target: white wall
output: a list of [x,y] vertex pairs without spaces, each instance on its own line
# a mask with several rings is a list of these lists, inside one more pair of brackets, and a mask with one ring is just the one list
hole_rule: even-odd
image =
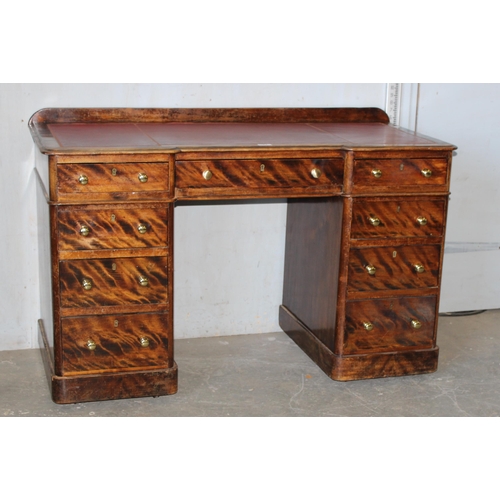
[[[39,308],[34,167],[34,147],[27,126],[30,116],[41,107],[276,107],[370,106],[385,107],[385,84],[0,84],[0,205],[3,223],[0,250],[0,350],[36,347],[36,324]],[[247,203],[229,205],[179,206],[175,214],[176,248],[175,291],[176,338],[275,331],[279,330],[277,315],[281,297],[285,216],[286,208],[283,202]]]
[[[0,350],[36,347],[36,323],[39,307],[35,198],[35,184],[33,176],[34,148],[27,126],[29,116],[42,107],[152,107],[373,106],[385,108],[386,84],[0,84],[0,205],[3,225],[0,247]],[[175,214],[176,249],[175,290],[175,325],[177,338],[279,331],[277,309],[281,301],[284,236],[286,209],[284,202],[273,200],[266,202],[217,203],[177,207]],[[497,166],[496,149],[500,133],[500,84],[403,84],[400,125],[412,129],[417,123],[417,131],[456,144],[459,148],[453,162],[451,196],[444,268],[441,311],[500,308],[500,267],[498,245],[500,238],[500,170]]]
[[417,131],[455,144],[458,148],[452,164],[451,186],[440,310],[445,312],[500,308],[500,168],[498,154],[500,143],[500,84],[436,84],[426,83],[420,85],[418,104]]

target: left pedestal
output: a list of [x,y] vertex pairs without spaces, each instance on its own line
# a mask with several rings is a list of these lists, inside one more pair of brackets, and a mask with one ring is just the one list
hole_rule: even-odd
[[40,345],[53,400],[57,403],[66,403],[167,395],[177,392],[177,366],[173,357],[173,262],[171,246],[173,230],[173,206],[169,178],[171,160],[169,155],[107,155],[71,156],[49,156],[47,181],[38,173],[38,195],[42,317],[38,323]]

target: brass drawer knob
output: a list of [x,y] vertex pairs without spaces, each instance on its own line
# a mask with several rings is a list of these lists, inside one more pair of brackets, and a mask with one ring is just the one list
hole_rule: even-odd
[[371,322],[363,322],[363,326],[365,330],[369,331],[373,330],[374,326]]
[[381,222],[379,218],[375,216],[369,216],[368,219],[371,225],[375,226],[379,226]]
[[93,285],[92,280],[88,278],[84,278],[82,281],[82,285],[85,290],[89,290],[91,289]]
[[428,221],[425,216],[420,216],[416,219],[419,224],[419,225],[423,226],[427,225]]
[[379,169],[373,169],[371,173],[372,173],[372,175],[376,178],[380,178],[382,175],[382,171]]
[[142,183],[146,183],[148,180],[148,176],[144,173],[140,173],[138,176],[139,181]]
[[432,175],[432,171],[429,169],[422,169],[421,171],[422,175],[426,178],[430,178]]
[[415,319],[412,319],[411,322],[411,326],[415,329],[420,329],[422,325],[423,324],[419,321]]
[[213,174],[212,173],[211,171],[207,169],[208,170],[203,171],[202,175],[205,180],[209,180],[211,179]]
[[310,173],[313,178],[318,179],[321,177],[322,173],[322,171],[318,168],[313,168]]
[[80,184],[85,185],[88,183],[88,178],[87,176],[82,174],[83,175],[80,175],[79,179],[78,179],[80,183]]
[[141,347],[149,347],[149,340],[148,338],[143,336],[143,337],[140,338],[140,341]]
[[425,267],[423,265],[419,264],[415,264],[413,267],[416,273],[420,273],[418,274],[425,272]]
[[96,349],[96,344],[93,340],[89,339],[86,344],[86,347],[90,350],[92,351]]
[[83,236],[88,236],[90,231],[90,228],[88,226],[84,225],[82,225],[80,229],[80,234]]
[[376,271],[376,269],[375,267],[371,265],[366,265],[365,268],[369,275],[375,275]]
[[149,285],[149,281],[147,277],[141,275],[140,277],[139,275],[139,284],[144,287],[150,286]]
[[140,232],[138,233],[145,234],[147,231],[147,227],[146,225],[141,223],[141,224],[138,225],[137,230]]

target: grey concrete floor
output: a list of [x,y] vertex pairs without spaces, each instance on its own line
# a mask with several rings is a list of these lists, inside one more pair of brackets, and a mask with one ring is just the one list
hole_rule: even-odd
[[478,315],[455,317],[441,316],[438,333],[440,352],[438,372],[431,374],[350,382],[336,382],[329,379],[284,333],[229,336],[176,341],[175,358],[179,367],[179,392],[172,396],[62,405],[55,404],[51,401],[39,349],[0,352],[0,416],[25,417],[142,417],[239,416],[314,417],[496,417],[500,415],[500,310],[490,310]]

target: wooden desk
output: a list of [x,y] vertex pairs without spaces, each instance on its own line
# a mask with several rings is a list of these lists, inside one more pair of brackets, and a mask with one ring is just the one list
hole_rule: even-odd
[[437,370],[436,330],[452,151],[455,146],[389,126],[387,114],[376,108],[291,109],[45,109],[35,113],[28,124],[43,159],[38,162],[42,315],[39,321],[40,342],[54,402],[63,403],[173,394],[177,391],[177,366],[174,360],[173,303],[173,213],[176,200],[203,200],[288,198],[283,303],[279,311],[280,326],[332,379],[344,381],[425,373]]

